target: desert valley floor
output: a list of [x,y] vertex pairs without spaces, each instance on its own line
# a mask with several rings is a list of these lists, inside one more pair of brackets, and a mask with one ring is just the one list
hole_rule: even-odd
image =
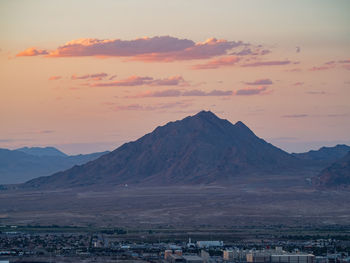
[[300,187],[275,189],[263,189],[259,190],[243,185],[229,187],[209,186],[159,187],[118,187],[98,191],[93,189],[36,191],[0,191],[0,223],[5,224],[19,224],[24,225],[31,224],[52,225],[50,224],[87,226],[136,226],[141,227],[154,226],[220,226],[253,225],[326,225],[339,224],[344,225],[350,223],[350,193],[346,191],[323,191]]

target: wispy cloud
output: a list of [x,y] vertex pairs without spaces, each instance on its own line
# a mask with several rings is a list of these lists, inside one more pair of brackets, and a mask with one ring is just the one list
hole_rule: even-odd
[[34,133],[41,134],[50,134],[56,132],[53,130],[39,130]]
[[221,67],[225,67],[234,65],[240,60],[238,57],[234,56],[226,56],[228,57],[217,58],[219,59],[214,59],[204,64],[201,64],[193,65],[191,68],[195,70],[210,69],[216,69]]
[[240,89],[235,92],[235,95],[242,96],[258,95],[269,94],[271,91],[268,90],[267,87],[263,86],[262,87],[252,88],[248,88]]
[[183,102],[179,102],[161,103],[150,105],[133,104],[121,105],[117,105],[111,108],[115,111],[148,111],[163,110],[177,108],[186,108],[192,105],[192,103],[187,102]]
[[307,114],[293,114],[289,115],[283,115],[282,118],[304,118],[310,116]]
[[327,93],[324,91],[308,91],[305,93],[313,95],[323,95]]
[[300,72],[304,71],[300,68],[292,68],[294,69],[290,69],[284,70],[287,72]]
[[304,85],[304,82],[296,82],[292,84],[294,85],[292,86],[300,86]]
[[101,72],[103,73],[88,74],[82,75],[77,75],[75,74],[71,76],[71,79],[74,80],[83,80],[88,79],[97,80],[101,80],[107,77],[108,75],[109,74],[105,73]]
[[260,80],[256,80],[252,82],[245,82],[245,84],[250,85],[271,85],[273,84],[272,80],[268,79],[258,79]]
[[105,82],[99,82],[90,84],[89,86],[96,87],[116,87],[137,86],[145,86],[143,85],[150,86],[185,86],[189,85],[183,78],[182,76],[174,76],[166,78],[160,79],[155,79],[152,77],[147,76],[143,77],[139,76],[131,76],[127,78],[120,80]]
[[178,97],[182,96],[187,97],[196,97],[211,96],[215,97],[216,96],[231,96],[233,95],[233,91],[227,90],[217,90],[205,91],[196,89],[194,90],[183,91],[171,89],[167,89],[169,90],[156,91],[150,92],[152,91],[148,91],[132,96],[128,96],[125,98],[137,98],[158,97]]
[[340,113],[336,114],[328,114],[325,116],[333,118],[334,116],[334,118],[343,117],[347,117],[350,115],[346,113]]
[[288,60],[283,60],[285,61],[262,61],[250,63],[244,64],[240,66],[245,67],[253,67],[270,66],[277,66],[288,65],[292,63],[292,62]]
[[334,67],[330,66],[315,66],[311,68],[310,67],[309,71],[319,71],[328,70]]
[[340,68],[338,67],[345,69],[350,70],[350,59],[344,59],[342,60],[333,60],[325,62],[323,65],[318,66],[314,66],[310,68],[309,67],[309,71],[321,71],[328,70],[336,68]]
[[350,63],[350,59],[345,59],[347,60],[340,60],[337,62],[343,64],[346,63]]
[[48,80],[58,80],[62,78],[62,76],[51,76],[51,78],[50,76]]

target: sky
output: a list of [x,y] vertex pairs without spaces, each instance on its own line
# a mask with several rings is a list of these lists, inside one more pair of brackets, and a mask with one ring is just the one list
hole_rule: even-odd
[[126,142],[136,139],[160,126],[204,110],[210,110],[219,116],[232,122],[242,121],[258,136],[289,152],[300,152],[343,143],[350,144],[350,15],[350,0],[297,0],[293,1],[275,0],[127,0],[26,1],[12,0],[0,0],[0,148],[14,149],[25,146],[54,146],[69,154],[87,153],[114,149]]

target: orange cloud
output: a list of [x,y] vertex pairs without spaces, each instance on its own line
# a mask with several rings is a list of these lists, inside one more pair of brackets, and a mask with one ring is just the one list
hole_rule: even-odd
[[61,76],[53,76],[49,77],[49,80],[58,80],[62,78]]
[[141,86],[145,85],[150,86],[186,86],[189,84],[180,76],[174,76],[166,78],[160,79],[155,79],[151,77],[145,76],[146,77],[135,76],[131,76],[125,79],[107,82],[90,84],[90,86],[95,87],[113,87],[134,86]]
[[16,56],[16,57],[29,56],[36,56],[43,55],[47,55],[50,53],[46,50],[41,49],[37,49],[33,47],[32,47],[30,48],[29,48],[23,51],[18,53]]
[[133,60],[150,61],[159,61],[166,62],[180,60],[205,59],[227,54],[227,52],[237,47],[246,46],[250,45],[242,42],[229,41],[222,39],[211,38],[203,42],[196,43],[188,39],[181,39],[169,36],[158,36],[156,37],[148,37],[131,40],[123,40],[119,39],[105,40],[87,38],[70,41],[51,52],[45,50],[29,49],[22,52],[17,56],[22,56],[27,53],[27,56],[46,55],[46,57],[78,57],[85,56],[108,57],[129,57]]
[[235,65],[240,59],[238,57],[234,56],[226,56],[228,57],[224,57],[212,60],[204,64],[199,64],[192,66],[192,69],[196,70],[207,69],[214,69],[222,67]]

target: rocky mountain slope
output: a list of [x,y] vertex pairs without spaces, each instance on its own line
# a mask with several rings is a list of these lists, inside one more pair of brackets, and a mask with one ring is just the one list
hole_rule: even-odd
[[203,111],[179,121],[171,122],[161,127],[133,142],[126,143],[112,152],[101,157],[96,160],[80,166],[76,166],[66,171],[57,173],[51,176],[35,179],[26,183],[24,187],[47,188],[65,188],[94,185],[117,185],[121,184],[148,185],[222,184],[230,183],[233,178],[277,173],[296,168],[299,162],[295,157],[257,137],[248,127],[241,122],[234,124],[219,118],[211,112]]

